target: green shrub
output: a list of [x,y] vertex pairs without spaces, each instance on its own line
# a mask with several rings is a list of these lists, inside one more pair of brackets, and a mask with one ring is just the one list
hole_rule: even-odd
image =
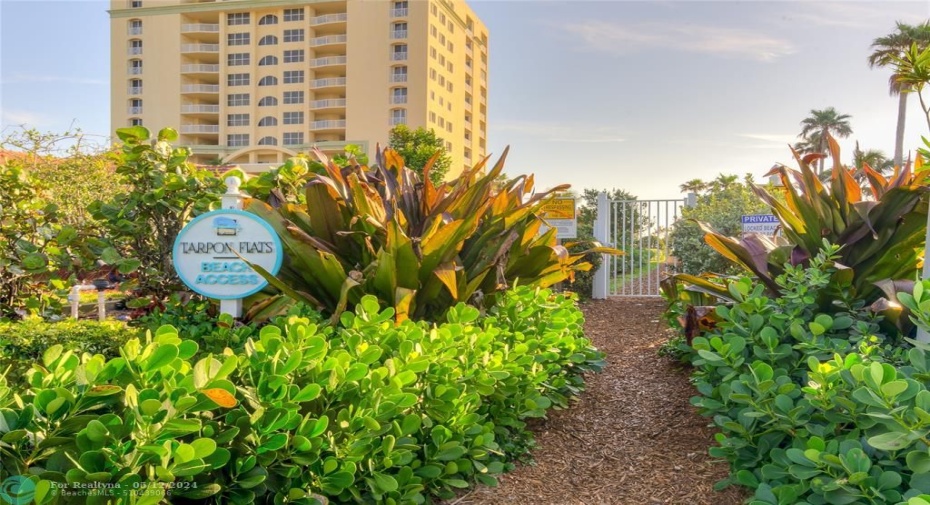
[[36,483],[36,503],[56,502],[54,486],[111,485],[115,494],[144,489],[151,495],[136,503],[158,503],[170,488],[170,500],[242,504],[261,502],[315,503],[321,494],[339,503],[422,503],[432,496],[446,499],[475,480],[492,486],[510,461],[533,443],[525,420],[543,416],[549,408],[564,406],[583,386],[582,373],[601,369],[603,357],[581,335],[583,317],[572,298],[524,287],[507,292],[486,315],[462,303],[450,308],[444,324],[406,321],[396,325],[394,308],[381,309],[373,296],[363,297],[352,312],[343,312],[337,326],[321,326],[297,316],[279,319],[246,341],[241,353],[226,352],[197,359],[198,342],[182,338],[168,325],[141,341],[134,338],[121,347],[119,358],[75,354],[58,346],[50,347],[28,377],[30,388],[18,392],[19,401],[0,383],[0,480],[12,474],[27,475]]
[[80,353],[100,354],[108,358],[119,356],[118,349],[130,339],[138,336],[139,332],[128,329],[124,323],[115,321],[96,322],[98,321],[70,320],[49,323],[35,317],[18,322],[0,323],[0,374],[9,368],[11,373],[7,376],[14,382],[18,381],[33,364],[39,362],[46,349],[54,345],[60,345]]
[[[847,306],[847,312],[820,313],[817,293],[829,287],[836,248],[815,258],[808,269],[786,265],[784,274],[776,279],[781,296],[769,299],[763,286],[744,278],[730,285],[735,302],[731,307],[717,307],[720,323],[715,331],[694,339],[690,359],[695,368],[694,381],[700,395],[692,401],[719,429],[711,455],[730,461],[732,475],[720,485],[735,483],[755,489],[752,504],[924,504],[930,491],[930,395],[926,384],[930,373],[930,346],[917,343],[911,348],[902,346],[898,335],[879,335],[875,319],[856,305]],[[928,282],[901,299],[915,310],[920,325],[930,321],[930,306],[927,302]]]

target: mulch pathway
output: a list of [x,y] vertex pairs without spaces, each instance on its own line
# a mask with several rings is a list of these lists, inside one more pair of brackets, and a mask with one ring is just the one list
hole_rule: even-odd
[[695,393],[688,380],[688,371],[669,359],[657,356],[657,349],[672,335],[659,318],[665,303],[652,297],[587,301],[582,307],[586,316],[586,334],[596,346],[607,354],[608,365],[603,372],[589,377],[586,390],[569,409],[554,412],[536,426],[537,449],[532,452],[536,464],[522,466],[501,477],[497,488],[479,487],[451,502],[456,505],[637,504],[726,505],[743,503],[747,496],[744,490],[732,487],[720,492],[713,491],[713,484],[728,474],[728,464],[709,458],[707,450],[714,442],[706,419],[697,414],[688,401]]

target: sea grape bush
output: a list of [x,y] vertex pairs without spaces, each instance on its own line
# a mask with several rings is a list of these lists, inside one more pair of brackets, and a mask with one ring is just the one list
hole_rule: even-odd
[[[719,429],[711,455],[729,460],[733,474],[719,485],[736,483],[755,489],[751,504],[867,504],[906,503],[910,505],[930,503],[930,393],[925,382],[930,375],[930,347],[920,343],[907,348],[880,334],[874,316],[853,306],[848,312],[820,313],[816,299],[833,273],[829,259],[835,250],[820,254],[807,269],[786,266],[785,274],[777,278],[781,296],[769,299],[763,286],[745,278],[729,285],[735,304],[716,308],[720,319],[717,329],[693,340],[690,359],[695,368],[694,381],[700,395],[692,401]],[[917,320],[928,320],[928,305],[914,307]],[[916,289],[910,300],[921,300],[925,287]]]
[[75,353],[55,344],[28,374],[29,388],[14,393],[0,382],[0,478],[26,474],[36,485],[35,503],[66,503],[55,491],[62,486],[107,484],[121,494],[146,489],[134,503],[146,505],[164,500],[207,503],[316,503],[325,497],[334,502],[391,503],[424,503],[435,497],[446,499],[475,481],[490,485],[533,442],[525,420],[544,416],[549,408],[566,406],[569,398],[583,388],[582,373],[601,369],[604,357],[581,335],[583,318],[571,297],[525,286],[509,291],[485,314],[462,303],[451,308],[443,324],[407,321],[397,324],[393,307],[383,308],[369,295],[331,326],[297,316],[281,317],[244,340],[241,352],[203,353],[196,341],[183,338],[170,325],[123,345],[117,358]]

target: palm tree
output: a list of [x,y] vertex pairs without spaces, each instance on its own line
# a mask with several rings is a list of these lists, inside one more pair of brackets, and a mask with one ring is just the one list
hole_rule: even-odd
[[[914,26],[899,22],[896,23],[897,31],[891,34],[874,39],[872,45],[873,53],[867,58],[870,68],[891,66],[897,68],[896,59],[903,57],[904,53],[916,42],[920,48],[927,47],[930,43],[930,21]],[[899,81],[897,70],[889,79],[889,91],[892,96],[898,95],[899,100],[894,157],[893,162],[895,166],[901,166],[903,161],[903,144],[906,118],[907,90],[906,85]]]
[[925,114],[928,126],[930,128],[930,104],[927,104],[922,93],[925,87],[930,84],[930,46],[922,49],[915,43],[899,58],[895,57],[895,76],[896,80],[906,92],[915,92],[918,96],[922,110]]
[[881,150],[871,149],[864,151],[861,150],[857,141],[856,147],[853,153],[854,159],[854,164],[857,170],[856,178],[861,178],[863,167],[866,164],[875,171],[882,173],[893,169],[893,163]]
[[[811,110],[811,116],[801,121],[802,130],[799,136],[803,139],[808,140],[812,140],[814,135],[819,135],[818,142],[818,153],[823,153],[826,148],[826,144],[827,134],[836,137],[845,138],[852,134],[852,130],[849,122],[851,116],[844,114],[839,114],[832,106],[822,110]],[[823,172],[824,158],[821,158],[818,169],[818,175]]]
[[707,189],[708,185],[707,183],[700,179],[692,179],[683,184],[680,185],[681,193],[700,193]]

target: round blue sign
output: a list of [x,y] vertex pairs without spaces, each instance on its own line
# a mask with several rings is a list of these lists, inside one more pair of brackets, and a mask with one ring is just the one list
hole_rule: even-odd
[[265,221],[256,215],[240,210],[224,209],[200,215],[185,226],[178,235],[173,247],[173,262],[180,279],[192,290],[206,297],[221,300],[241,299],[255,293],[267,286],[268,282],[249,265],[258,265],[274,275],[279,271],[283,260],[283,250],[281,241],[274,229]]

